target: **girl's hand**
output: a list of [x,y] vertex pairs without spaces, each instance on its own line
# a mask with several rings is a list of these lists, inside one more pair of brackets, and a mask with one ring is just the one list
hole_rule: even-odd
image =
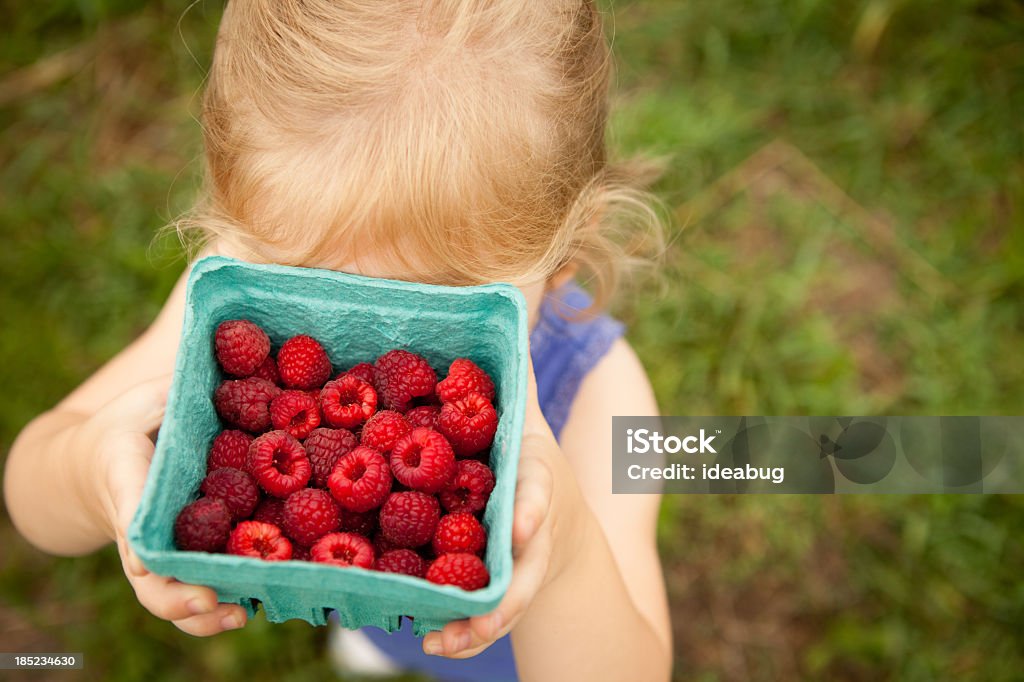
[[96,520],[116,542],[124,571],[141,605],[159,618],[171,621],[182,631],[197,636],[206,636],[241,627],[246,621],[247,614],[240,605],[218,604],[215,591],[206,587],[185,584],[149,572],[128,545],[127,530],[141,497],[154,447],[151,436],[158,428],[163,418],[170,378],[166,376],[139,385],[110,402],[80,427],[84,444],[94,456],[90,460],[96,463],[94,477],[99,508],[95,512]]
[[512,529],[513,573],[506,595],[492,613],[450,622],[440,632],[431,632],[423,640],[424,653],[455,658],[468,658],[476,655],[510,632],[529,607],[537,593],[561,572],[582,536],[577,527],[585,515],[579,511],[586,508],[574,476],[540,410],[532,364],[529,362],[527,400]]

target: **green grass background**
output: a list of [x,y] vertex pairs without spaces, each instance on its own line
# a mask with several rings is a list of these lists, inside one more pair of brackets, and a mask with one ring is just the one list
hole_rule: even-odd
[[[613,134],[623,154],[642,150],[670,156],[669,170],[656,187],[676,217],[660,283],[646,280],[621,299],[616,308],[650,373],[665,414],[1021,414],[1024,370],[1024,6],[1010,0],[799,0],[776,2],[646,0],[608,5],[619,68]],[[0,0],[4,39],[0,40],[0,387],[0,452],[5,452],[21,427],[125,345],[151,321],[184,264],[176,242],[153,235],[190,205],[200,153],[197,96],[210,55],[220,3],[128,0],[62,0],[29,4]],[[658,531],[674,617],[677,680],[1013,680],[1024,670],[1024,504],[1019,496],[735,497],[667,498]],[[47,557],[25,544],[0,513],[0,650],[85,651],[84,678],[99,680],[330,680],[322,631],[295,622],[271,626],[259,617],[242,631],[195,640],[147,614],[135,601],[111,549],[78,560]]]

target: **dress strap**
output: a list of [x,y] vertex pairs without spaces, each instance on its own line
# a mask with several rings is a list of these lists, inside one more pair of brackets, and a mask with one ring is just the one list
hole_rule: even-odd
[[624,324],[605,314],[583,313],[592,303],[591,297],[575,283],[570,282],[547,294],[541,306],[538,321],[530,335],[531,353],[537,384],[540,406],[556,438],[559,438],[569,415],[569,411],[584,378],[604,356],[614,342],[624,334]]

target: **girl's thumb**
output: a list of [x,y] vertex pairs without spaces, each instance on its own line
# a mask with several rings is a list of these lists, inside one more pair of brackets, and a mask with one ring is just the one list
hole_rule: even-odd
[[158,428],[163,419],[172,374],[167,374],[139,384],[112,400],[98,411],[96,417],[103,422],[106,427],[113,430],[148,433]]

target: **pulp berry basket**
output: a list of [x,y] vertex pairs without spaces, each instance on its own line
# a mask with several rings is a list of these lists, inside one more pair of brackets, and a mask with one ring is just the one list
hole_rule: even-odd
[[[130,545],[151,572],[215,589],[221,602],[242,604],[253,614],[258,601],[272,623],[297,618],[318,626],[325,624],[330,610],[336,611],[341,624],[349,628],[375,626],[391,632],[399,627],[401,616],[412,616],[414,632],[421,636],[451,620],[492,611],[506,591],[512,572],[511,529],[516,475],[525,407],[528,353],[525,302],[517,288],[502,284],[467,287],[443,287],[361,277],[326,270],[250,264],[220,256],[197,261],[188,280],[183,328],[165,419],[161,428],[143,496],[129,530]],[[206,470],[206,456],[213,438],[221,429],[211,398],[222,377],[215,358],[212,339],[219,323],[231,319],[250,319],[267,331],[275,348],[294,334],[307,333],[322,342],[336,370],[374,359],[394,347],[419,353],[443,373],[455,357],[470,357],[495,379],[499,423],[489,458],[497,480],[482,519],[489,537],[484,559],[491,578],[488,586],[472,592],[403,575],[297,561],[273,562],[244,557],[177,550],[172,536],[177,513],[196,497]]]

